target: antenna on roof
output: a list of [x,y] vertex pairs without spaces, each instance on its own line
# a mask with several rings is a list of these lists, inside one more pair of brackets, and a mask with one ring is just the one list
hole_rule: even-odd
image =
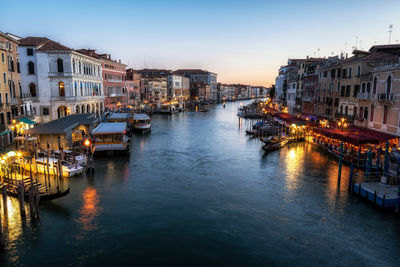
[[318,48],[318,57],[320,57],[320,48]]
[[356,40],[354,48],[356,51],[358,44],[358,38],[360,37],[356,36]]
[[359,41],[360,45],[359,49],[362,50],[363,49],[362,46],[362,40]]
[[344,53],[348,52],[347,51],[347,42],[345,42],[345,48]]
[[389,27],[389,32],[388,30],[389,34],[389,45],[391,41],[391,36],[393,29],[393,24],[390,24]]

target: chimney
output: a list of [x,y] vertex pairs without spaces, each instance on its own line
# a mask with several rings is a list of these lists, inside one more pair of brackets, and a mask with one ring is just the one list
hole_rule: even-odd
[[346,60],[348,57],[348,53],[346,53]]
[[309,58],[308,54],[306,58],[309,59]]
[[119,63],[121,63],[121,59],[119,59]]

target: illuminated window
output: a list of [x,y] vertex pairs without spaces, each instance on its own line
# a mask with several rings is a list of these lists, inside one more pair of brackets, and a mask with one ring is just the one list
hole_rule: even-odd
[[60,81],[62,82],[59,82],[59,96],[61,97],[65,97],[65,89],[64,82]]

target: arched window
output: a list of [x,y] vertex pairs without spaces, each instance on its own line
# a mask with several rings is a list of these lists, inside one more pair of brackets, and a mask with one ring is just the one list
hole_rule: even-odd
[[353,114],[356,118],[357,114],[357,107],[355,106],[353,110]]
[[59,73],[60,73],[64,72],[63,65],[63,60],[60,58],[58,58],[57,61],[57,69]]
[[82,97],[83,95],[83,85],[81,81],[80,83],[80,93]]
[[347,117],[348,113],[348,106],[345,106],[345,114]]
[[88,114],[89,112],[90,114],[90,105],[88,103],[86,109]]
[[75,60],[73,60],[73,73],[77,72],[76,71],[76,65],[75,67],[76,63],[75,65]]
[[371,93],[370,92],[371,83],[369,81],[367,84],[367,88],[366,89],[367,93]]
[[340,109],[340,114],[343,114],[343,106],[341,106]]
[[35,64],[31,61],[29,61],[28,64],[28,74],[35,74],[34,65]]
[[391,92],[392,79],[390,75],[389,75],[386,82],[386,94],[390,94]]
[[367,120],[368,120],[368,107],[365,107],[364,112],[364,119]]
[[59,96],[61,97],[65,97],[65,89],[64,82],[60,81],[62,82],[59,82]]
[[366,85],[365,83],[362,83],[362,93],[365,93]]
[[30,83],[29,87],[30,93],[32,97],[37,97],[36,86],[34,83]]
[[78,104],[76,107],[76,114],[79,114],[80,113],[80,109]]
[[74,83],[74,96],[77,96],[77,89],[78,85],[76,81]]
[[79,62],[79,74],[81,74],[81,62]]
[[362,118],[363,114],[363,110],[364,111],[362,106],[361,108],[360,106],[359,118]]

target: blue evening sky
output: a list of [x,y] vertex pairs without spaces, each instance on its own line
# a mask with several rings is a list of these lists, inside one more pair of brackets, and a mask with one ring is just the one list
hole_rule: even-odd
[[273,83],[279,66],[285,64],[288,57],[301,57],[318,55],[327,56],[344,51],[346,41],[348,54],[356,43],[356,35],[359,41],[358,48],[369,49],[375,42],[379,44],[388,43],[388,26],[393,23],[392,44],[400,39],[400,0],[374,1],[367,0],[305,1],[285,1],[229,0],[200,1],[180,0],[126,1],[120,0],[106,1],[102,0],[92,1],[66,1],[48,0],[40,1],[19,0],[17,1],[3,1],[1,5],[0,31],[13,33],[20,36],[45,36],[73,48],[95,48],[101,53],[106,52],[134,68],[202,68],[218,73],[218,80],[227,83],[239,82],[255,85],[269,85]]

